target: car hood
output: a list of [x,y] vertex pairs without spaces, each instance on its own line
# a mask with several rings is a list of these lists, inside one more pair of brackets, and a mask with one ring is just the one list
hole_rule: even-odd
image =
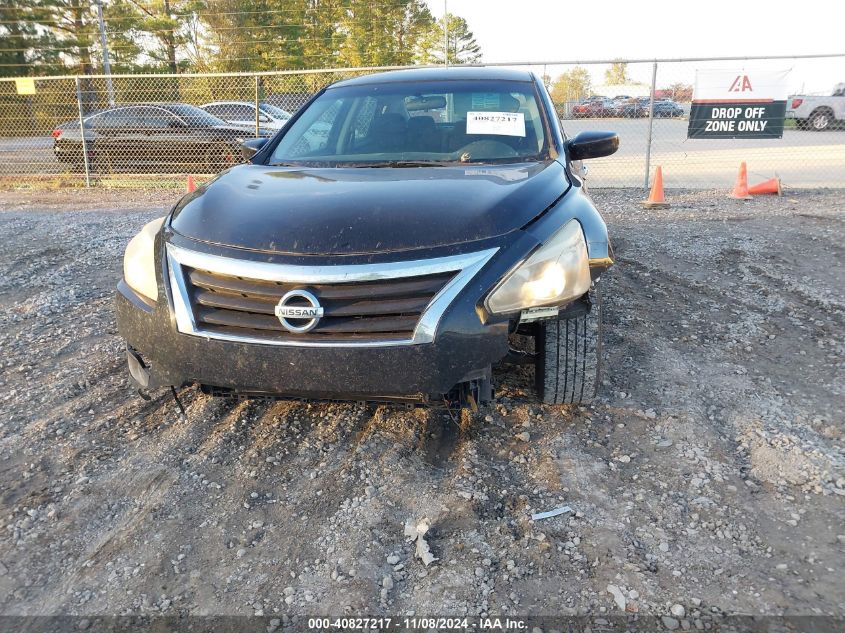
[[468,242],[502,235],[521,227],[553,204],[569,187],[566,171],[557,161],[501,165],[473,165],[423,168],[302,168],[244,165],[231,169],[184,198],[175,207],[171,220],[171,229],[185,237],[214,244],[273,253],[336,255],[375,253],[426,248]]

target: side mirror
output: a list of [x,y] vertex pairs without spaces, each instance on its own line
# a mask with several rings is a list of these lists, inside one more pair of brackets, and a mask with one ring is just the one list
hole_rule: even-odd
[[567,141],[566,145],[569,155],[570,160],[575,161],[608,156],[616,152],[619,146],[619,139],[617,134],[613,132],[595,131],[586,131],[578,134],[573,138]]
[[241,141],[241,153],[244,159],[248,161],[259,151],[264,147],[268,140],[266,137],[261,137],[257,138],[254,138]]

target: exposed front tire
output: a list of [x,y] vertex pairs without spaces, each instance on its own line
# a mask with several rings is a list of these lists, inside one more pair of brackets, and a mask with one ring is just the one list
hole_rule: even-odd
[[535,343],[535,376],[538,395],[543,402],[554,404],[574,404],[590,402],[596,394],[599,381],[602,329],[601,324],[601,296],[597,289],[590,292],[581,313],[575,313],[539,323]]

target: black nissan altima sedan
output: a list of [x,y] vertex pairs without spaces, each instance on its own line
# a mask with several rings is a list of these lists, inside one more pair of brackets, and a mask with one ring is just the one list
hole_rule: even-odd
[[[198,169],[214,173],[233,165],[240,160],[239,144],[241,140],[255,136],[255,128],[230,124],[192,105],[179,103],[144,103],[118,106],[94,112],[83,118],[84,133],[80,133],[79,121],[72,121],[58,126],[53,132],[55,156],[60,161],[83,169],[87,151],[88,168],[100,172],[125,171],[143,171],[145,167],[166,168],[175,171]],[[272,133],[259,128],[259,135],[268,136]],[[83,134],[85,141],[85,153],[82,142]]]
[[[539,398],[548,403],[588,402],[598,386],[601,339],[600,275],[613,263],[607,229],[571,163],[615,152],[619,138],[610,132],[585,132],[567,140],[542,81],[530,71],[454,68],[388,72],[338,82],[317,93],[276,137],[247,140],[242,147],[248,163],[233,167],[180,200],[165,217],[148,223],[128,244],[116,299],[119,332],[126,339],[129,373],[143,395],[155,387],[198,385],[207,393],[228,396],[476,404],[492,399],[492,366],[511,357],[534,363]],[[510,345],[528,341],[518,356]]]

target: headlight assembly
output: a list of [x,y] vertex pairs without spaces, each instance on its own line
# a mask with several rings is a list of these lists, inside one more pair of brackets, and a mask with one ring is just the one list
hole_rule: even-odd
[[132,238],[127,247],[124,256],[124,279],[128,286],[140,295],[154,302],[156,301],[158,292],[155,274],[154,247],[154,240],[165,218],[159,218],[146,224],[138,234]]
[[578,220],[571,220],[528,258],[508,273],[486,299],[486,306],[489,312],[497,314],[515,312],[534,307],[560,305],[580,296],[589,290],[591,282],[587,249],[582,228]]

